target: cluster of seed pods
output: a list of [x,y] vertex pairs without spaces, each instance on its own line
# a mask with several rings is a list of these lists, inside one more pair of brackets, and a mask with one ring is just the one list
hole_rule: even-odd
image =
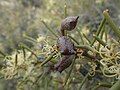
[[68,17],[64,19],[61,23],[61,29],[60,27],[61,37],[60,35],[57,41],[58,50],[59,50],[62,56],[60,60],[58,62],[54,67],[55,70],[61,73],[61,72],[70,66],[72,62],[76,55],[76,51],[74,45],[74,44],[69,37],[64,34],[65,29],[66,30],[69,31],[73,30],[76,26],[79,16],[70,16],[72,17]]

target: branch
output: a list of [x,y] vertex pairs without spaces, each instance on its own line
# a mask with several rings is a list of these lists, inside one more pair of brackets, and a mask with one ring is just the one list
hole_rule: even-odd
[[103,14],[107,21],[109,25],[117,36],[120,38],[120,32],[119,27],[117,27],[109,15],[108,10],[105,10],[103,13]]
[[[106,21],[106,19],[104,17],[100,24],[96,34],[97,37],[99,35]],[[95,38],[94,38],[91,44],[92,47],[93,45],[96,40]]]
[[109,89],[112,90],[120,90],[120,80],[119,80]]

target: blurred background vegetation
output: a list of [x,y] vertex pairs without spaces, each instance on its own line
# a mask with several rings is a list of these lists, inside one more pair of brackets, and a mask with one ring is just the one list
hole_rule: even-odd
[[65,16],[64,11],[65,13],[64,8],[66,2],[67,8],[67,12],[68,16],[78,15],[80,16],[79,21],[79,26],[86,27],[92,31],[93,32],[95,31],[99,24],[102,19],[102,14],[103,10],[108,9],[110,10],[110,14],[114,20],[115,20],[118,25],[120,24],[120,10],[119,12],[120,4],[120,0],[76,0],[48,0],[11,0],[0,0],[0,44],[0,50],[1,50],[6,53],[11,53],[14,48],[17,48],[19,43],[22,42],[26,44],[31,47],[32,46],[30,43],[25,40],[24,35],[31,36],[29,37],[37,38],[38,34],[42,34],[46,35],[50,33],[49,32],[41,22],[41,19],[45,21],[55,32],[59,28],[60,22]]
[[[36,44],[32,43],[31,43],[30,39],[41,40],[40,36],[43,39],[47,37],[47,41],[49,42],[51,46],[55,44],[56,40],[56,39],[49,31],[42,22],[42,20],[56,33],[60,26],[61,20],[65,18],[67,16],[80,16],[77,26],[79,29],[80,27],[81,32],[86,33],[86,35],[92,39],[93,32],[94,33],[95,33],[103,17],[103,14],[102,14],[105,9],[109,9],[110,13],[110,15],[117,25],[120,26],[120,0],[0,0],[0,51],[8,55],[12,55],[16,49],[19,49],[19,45],[22,43],[31,48],[34,50],[38,51],[37,53],[39,54],[39,50],[41,46],[41,42]],[[0,90],[16,90],[17,83],[16,79],[12,79],[6,80],[1,77],[0,84]],[[56,87],[54,85],[50,88],[46,88],[47,86],[40,84],[42,85],[33,88],[31,85],[29,88],[29,84],[24,83],[27,85],[21,88],[23,89],[18,88],[21,90],[54,90],[52,89]],[[72,31],[73,34],[70,34],[75,38],[77,38],[77,32]],[[114,35],[111,31],[109,27],[107,27],[108,30],[112,38],[113,34]],[[48,78],[44,78],[43,83],[49,84],[48,83],[50,82],[44,82],[47,80],[51,80]],[[76,86],[72,85],[70,90],[75,90]],[[38,73],[39,72],[39,68],[37,68],[36,72]],[[2,57],[1,59],[1,63],[3,61]],[[52,84],[57,84],[54,82],[52,82]],[[29,59],[32,61],[34,58]]]

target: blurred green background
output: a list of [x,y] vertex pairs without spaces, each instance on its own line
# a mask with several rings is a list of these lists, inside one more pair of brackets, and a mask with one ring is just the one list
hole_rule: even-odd
[[6,53],[11,53],[14,48],[17,48],[19,43],[22,42],[26,44],[31,47],[32,45],[28,42],[25,40],[24,35],[31,36],[29,37],[37,38],[38,34],[43,34],[45,35],[50,34],[49,32],[41,22],[41,18],[43,20],[56,32],[60,25],[60,21],[64,18],[65,18],[64,11],[65,13],[65,3],[67,6],[67,16],[79,15],[80,16],[79,20],[78,25],[83,27],[83,28],[87,26],[88,29],[92,31],[90,32],[96,32],[96,28],[97,28],[99,24],[102,19],[102,14],[103,10],[108,9],[110,10],[110,14],[113,19],[118,24],[120,24],[120,9],[119,11],[120,5],[120,0],[0,0],[0,50],[1,50]]

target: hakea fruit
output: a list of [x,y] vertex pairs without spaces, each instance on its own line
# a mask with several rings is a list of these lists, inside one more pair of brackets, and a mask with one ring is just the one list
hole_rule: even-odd
[[70,66],[72,62],[75,57],[75,55],[64,55],[64,57],[63,55],[61,59],[54,67],[55,70],[61,73],[61,72]]
[[58,50],[60,51],[62,55],[61,59],[54,67],[55,70],[60,72],[60,73],[71,65],[72,62],[76,55],[76,51],[74,47],[74,43],[71,41],[69,37],[65,36],[64,30],[65,31],[66,30],[70,31],[74,29],[76,26],[79,16],[71,16],[73,17],[68,17],[66,18],[62,21],[60,30],[62,34],[63,35],[59,37],[57,43],[58,43],[57,47],[58,45]]
[[76,53],[74,47],[74,43],[70,40],[71,39],[66,36],[62,36],[60,37],[59,37],[57,42],[58,44],[58,49],[61,53],[63,55],[71,55]]
[[72,16],[65,18],[61,23],[61,28],[60,29],[62,33],[63,36],[64,34],[64,30],[70,31],[74,29],[76,26],[79,16]]

